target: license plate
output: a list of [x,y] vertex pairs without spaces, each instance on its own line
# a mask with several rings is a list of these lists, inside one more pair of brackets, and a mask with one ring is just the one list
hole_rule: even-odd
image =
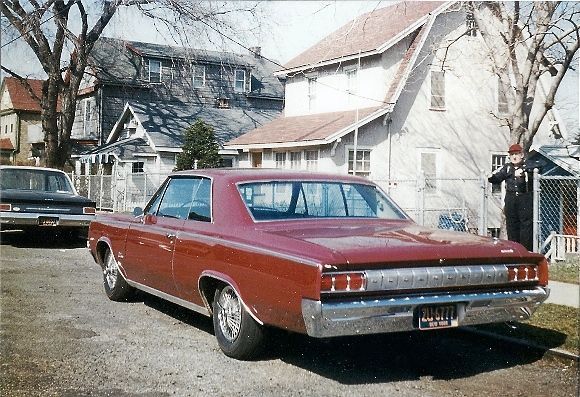
[[441,306],[423,306],[419,308],[418,313],[419,318],[418,319],[419,329],[423,330],[428,329],[446,328],[458,326],[458,309],[456,305],[443,305]]
[[38,220],[38,225],[41,226],[58,226],[59,218],[55,217],[39,217]]

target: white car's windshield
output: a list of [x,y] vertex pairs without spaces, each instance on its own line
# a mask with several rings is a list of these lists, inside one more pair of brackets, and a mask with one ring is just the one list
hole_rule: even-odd
[[0,169],[0,188],[3,190],[27,190],[49,192],[59,192],[74,193],[73,189],[66,175],[58,171],[26,169],[7,168],[5,169]]
[[247,207],[255,220],[273,220],[303,218],[352,218],[356,217],[365,218],[402,219],[406,217],[393,202],[380,192],[375,186],[363,184],[338,182],[269,181],[240,184],[238,188]]

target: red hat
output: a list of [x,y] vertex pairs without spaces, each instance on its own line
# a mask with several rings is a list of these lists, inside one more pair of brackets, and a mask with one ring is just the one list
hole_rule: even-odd
[[508,152],[509,154],[523,152],[523,149],[521,145],[517,144],[513,144],[509,147]]

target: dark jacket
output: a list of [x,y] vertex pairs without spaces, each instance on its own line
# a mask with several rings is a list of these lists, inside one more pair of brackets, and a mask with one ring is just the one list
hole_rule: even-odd
[[[496,170],[488,179],[488,181],[494,184],[498,184],[506,180],[506,192],[513,192],[524,193],[533,191],[533,171],[535,167],[541,169],[541,165],[537,161],[530,162],[526,160],[523,164],[516,166],[510,163],[507,163],[502,167]],[[515,172],[518,168],[523,168],[524,171],[520,177],[516,177]]]

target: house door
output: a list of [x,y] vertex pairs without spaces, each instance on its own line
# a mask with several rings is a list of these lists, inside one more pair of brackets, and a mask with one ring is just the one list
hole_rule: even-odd
[[252,167],[255,168],[261,168],[262,166],[262,152],[253,152],[251,153],[252,157]]

